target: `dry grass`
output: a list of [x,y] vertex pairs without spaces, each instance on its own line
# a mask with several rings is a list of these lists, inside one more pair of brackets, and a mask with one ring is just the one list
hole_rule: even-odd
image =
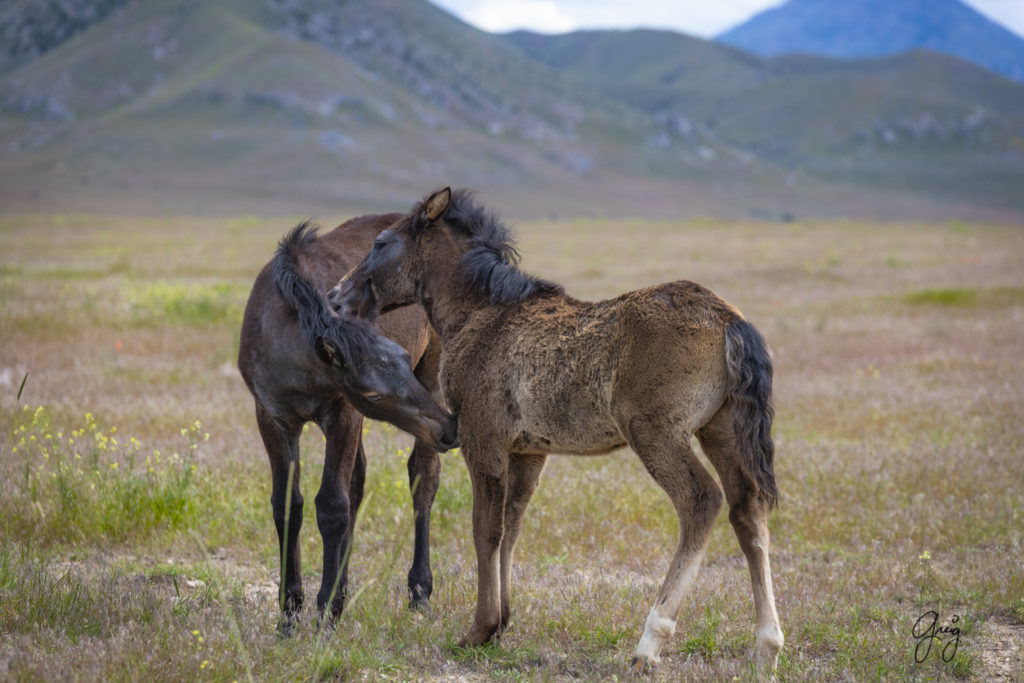
[[[409,437],[377,424],[368,429],[369,478],[353,556],[352,576],[357,595],[332,637],[317,635],[308,617],[295,638],[281,642],[275,636],[277,558],[269,504],[269,478],[247,393],[234,368],[239,317],[251,280],[291,221],[244,218],[233,221],[34,216],[0,218],[0,513],[0,676],[11,679],[264,679],[435,678],[463,679],[612,678],[623,674],[672,550],[676,522],[669,503],[630,453],[590,459],[552,458],[527,518],[515,573],[513,627],[497,646],[466,652],[453,647],[471,618],[475,587],[469,529],[470,489],[460,458],[446,454],[433,528],[434,600],[428,617],[405,610],[404,575],[411,557],[411,517],[404,463]],[[1024,570],[1020,561],[1024,512],[1024,400],[1024,235],[1018,227],[976,225],[756,224],[623,222],[534,223],[519,227],[525,269],[565,283],[574,295],[595,299],[672,278],[700,280],[743,309],[774,347],[777,367],[777,469],[783,505],[772,517],[774,576],[786,639],[780,679],[1024,678]],[[723,512],[657,678],[749,678],[754,619],[746,568]],[[914,663],[913,622],[929,609],[963,629],[956,656],[944,663],[936,646],[923,664]],[[318,580],[320,547],[309,494],[301,543],[308,594]],[[303,490],[316,489],[322,437],[312,426],[304,437]]]

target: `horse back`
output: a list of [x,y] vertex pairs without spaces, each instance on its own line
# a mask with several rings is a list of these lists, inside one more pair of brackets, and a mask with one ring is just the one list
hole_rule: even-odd
[[681,280],[630,292],[609,300],[588,303],[564,295],[538,297],[513,307],[493,307],[487,314],[474,317],[445,347],[445,386],[454,402],[475,410],[480,407],[508,422],[506,429],[516,436],[515,448],[523,452],[603,453],[626,443],[618,427],[633,412],[661,412],[674,417],[691,432],[706,422],[726,398],[725,330],[731,322],[743,319],[739,311],[702,285]]

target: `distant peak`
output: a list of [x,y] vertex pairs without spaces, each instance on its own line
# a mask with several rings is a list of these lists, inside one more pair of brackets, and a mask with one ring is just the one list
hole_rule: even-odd
[[1016,80],[1024,80],[1024,39],[959,0],[790,0],[783,4],[765,11],[719,36],[718,41],[764,56],[792,53],[814,54],[843,58],[877,57],[901,53],[920,48],[946,53],[974,63]]

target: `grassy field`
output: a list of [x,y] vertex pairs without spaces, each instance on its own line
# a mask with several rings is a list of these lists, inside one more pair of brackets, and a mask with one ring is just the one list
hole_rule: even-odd
[[[412,554],[412,520],[404,463],[412,439],[385,425],[367,423],[368,483],[351,562],[354,597],[333,635],[317,634],[309,612],[291,640],[275,636],[278,563],[270,506],[270,479],[248,394],[234,366],[241,313],[252,279],[294,219],[107,219],[93,216],[5,216],[0,225],[0,679],[41,680],[602,679],[622,678],[675,544],[676,522],[670,503],[628,451],[600,458],[552,458],[526,518],[515,574],[512,627],[499,644],[465,652],[454,645],[471,621],[476,581],[470,534],[470,486],[460,456],[447,453],[434,513],[432,613],[406,610],[405,576]],[[566,221],[519,226],[524,269],[564,283],[573,295],[595,299],[656,282],[684,278],[705,283],[744,311],[773,346],[776,362],[776,470],[783,499],[771,518],[773,567],[779,612],[787,639],[777,674],[781,680],[1024,679],[1024,447],[1024,230],[990,225],[759,224]],[[749,680],[754,623],[747,568],[723,511],[711,537],[705,561],[655,679]],[[309,502],[301,538],[307,595],[319,584],[320,546],[312,502],[322,462],[322,437],[312,425],[303,437],[303,489]],[[959,628],[959,640],[944,632],[927,653],[914,634],[916,621],[933,610],[937,627]]]

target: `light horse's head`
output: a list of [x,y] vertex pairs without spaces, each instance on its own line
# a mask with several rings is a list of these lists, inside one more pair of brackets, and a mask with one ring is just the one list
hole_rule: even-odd
[[371,290],[378,296],[382,311],[387,311],[417,302],[423,285],[425,267],[430,258],[430,252],[439,248],[450,249],[457,248],[451,232],[444,225],[445,215],[452,203],[452,192],[449,187],[435,192],[414,207],[410,213],[379,234],[369,252],[360,263],[347,273],[328,294],[328,302],[341,313],[356,311],[362,304],[362,299]]
[[471,192],[446,188],[433,193],[416,205],[412,211],[380,234],[367,256],[328,293],[328,302],[339,311],[351,311],[358,307],[370,282],[378,288],[383,311],[419,302],[431,316],[434,293],[442,291],[465,301],[472,298],[478,305],[519,303],[532,294],[562,292],[561,286],[524,274],[517,267],[519,255],[512,242],[511,234],[497,216],[476,203]]

